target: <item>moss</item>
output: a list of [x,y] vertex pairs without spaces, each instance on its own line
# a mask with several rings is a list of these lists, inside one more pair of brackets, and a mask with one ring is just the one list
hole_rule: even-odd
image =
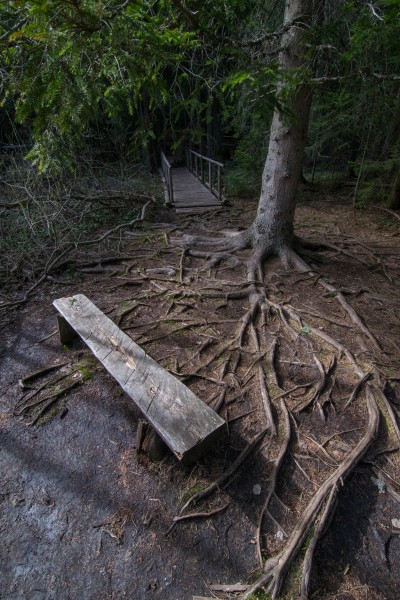
[[54,418],[65,408],[65,400],[61,400],[60,402],[55,402],[49,409],[49,410],[44,413],[37,422],[37,426],[42,426],[46,424],[52,420]]
[[76,364],[76,368],[80,374],[83,381],[91,380],[97,367],[97,363],[91,358],[88,358],[83,360]]
[[297,556],[291,565],[282,587],[282,597],[286,600],[295,600],[299,598],[300,587],[301,585],[303,564],[305,556],[314,535],[314,527],[311,527],[303,544]]
[[190,488],[183,494],[182,499],[182,503],[184,504],[193,496],[199,492],[205,487],[199,483],[197,484],[196,484]]
[[248,600],[271,600],[271,595],[261,590],[259,590],[259,591],[249,597]]

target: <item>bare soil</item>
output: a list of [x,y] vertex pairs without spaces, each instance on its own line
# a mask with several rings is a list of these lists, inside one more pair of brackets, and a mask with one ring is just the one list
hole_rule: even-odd
[[[278,260],[269,261],[264,271],[267,295],[276,306],[292,306],[301,320],[271,310],[266,323],[256,321],[262,351],[255,351],[251,332],[243,327],[249,306],[238,292],[246,289],[245,263],[223,263],[214,267],[182,250],[183,234],[229,235],[250,223],[256,207],[255,201],[234,201],[219,212],[185,217],[158,206],[139,227],[95,248],[79,252],[23,305],[3,315],[0,381],[0,599],[40,600],[69,599],[192,600],[193,595],[235,599],[238,595],[210,589],[210,584],[248,584],[259,577],[257,528],[270,483],[271,470],[282,442],[281,424],[275,440],[268,433],[262,443],[240,467],[232,483],[197,506],[195,511],[208,512],[228,504],[227,509],[213,516],[180,522],[168,536],[166,532],[189,497],[222,475],[253,436],[267,424],[258,382],[261,362],[274,414],[281,415],[277,397],[300,385],[283,399],[291,415],[290,443],[278,474],[276,490],[261,525],[260,546],[264,560],[281,550],[316,491],[361,439],[367,424],[364,389],[348,404],[357,379],[346,357],[313,333],[312,328],[327,334],[352,352],[361,368],[380,385],[393,412],[394,423],[383,400],[378,403],[381,413],[379,437],[343,484],[329,528],[317,545],[311,577],[311,599],[396,599],[400,597],[400,495],[398,418],[400,409],[399,356],[400,221],[375,207],[355,211],[340,195],[315,187],[304,189],[296,217],[296,232],[307,239],[327,241],[337,247],[307,259],[318,273],[344,293],[382,348],[377,349],[349,318],[334,296],[321,289],[315,277],[284,269]],[[156,360],[179,377],[202,399],[218,410],[227,421],[227,433],[204,458],[187,468],[170,455],[155,463],[137,449],[136,436],[140,413],[79,340],[64,348],[59,344],[53,299],[83,292]],[[305,544],[291,567],[281,597],[297,598]],[[320,373],[315,355],[326,370],[335,354],[336,365],[317,399],[303,410],[296,411],[318,385]],[[18,380],[50,365],[65,365],[26,384],[43,390],[21,389]],[[42,415],[43,399],[74,380],[80,384],[56,399]],[[19,291],[11,287],[5,293],[10,297]],[[51,380],[64,374],[63,384]]]

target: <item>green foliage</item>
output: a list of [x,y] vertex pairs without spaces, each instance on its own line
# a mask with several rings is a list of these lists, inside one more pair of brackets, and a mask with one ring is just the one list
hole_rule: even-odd
[[268,144],[268,128],[267,123],[262,123],[262,119],[255,116],[253,122],[251,123],[247,132],[243,132],[238,140],[236,149],[234,155],[233,162],[229,167],[225,176],[226,190],[228,196],[248,198],[257,196],[260,192],[261,176],[267,152]]
[[260,112],[259,105],[273,107],[276,76],[276,65],[267,48],[258,45],[253,49],[253,36],[262,38],[266,31],[273,31],[281,22],[281,11],[274,2],[267,6],[260,0],[234,0],[229,3],[201,2],[193,1],[187,9],[181,2],[156,2],[149,0],[134,3],[117,0],[85,0],[81,2],[64,2],[60,0],[20,0],[0,8],[0,36],[6,42],[0,53],[0,65],[7,75],[0,99],[3,103],[10,99],[14,102],[17,120],[30,126],[34,144],[28,155],[41,172],[62,170],[76,166],[76,149],[90,139],[92,130],[100,125],[108,127],[111,136],[126,138],[125,151],[136,157],[149,154],[155,141],[164,138],[176,151],[186,142],[189,130],[193,132],[193,142],[202,144],[204,125],[211,120],[212,105],[215,98],[224,111],[225,122],[239,134],[241,120],[251,121]]
[[317,158],[324,157],[325,164],[328,159],[340,169],[355,166],[359,165],[363,156],[368,160],[377,164],[388,160],[390,152],[398,142],[400,131],[400,116],[398,100],[398,74],[400,50],[400,12],[397,0],[382,0],[376,3],[363,3],[352,1],[332,5],[325,23],[315,31],[318,46],[317,79],[320,83],[315,88],[313,109],[309,137],[309,153]]
[[192,144],[203,146],[206,126],[213,122],[215,106],[224,130],[239,141],[227,183],[229,193],[236,195],[257,195],[272,113],[277,105],[284,112],[287,102],[301,83],[317,78],[309,139],[309,154],[315,158],[328,157],[342,169],[350,162],[357,163],[364,154],[369,162],[387,162],[400,140],[400,115],[398,99],[398,74],[400,50],[399,0],[377,0],[374,4],[350,0],[325,5],[323,24],[315,15],[313,27],[303,34],[310,58],[305,68],[278,73],[277,60],[284,2],[241,0],[222,2],[192,0],[188,3],[147,0],[124,2],[117,0],[85,0],[70,2],[58,0],[21,0],[0,4],[0,68],[4,83],[0,91],[0,104],[15,107],[16,120],[29,126],[34,143],[28,155],[41,172],[77,168],[76,149],[95,144],[95,132],[106,131],[110,141],[126,155],[149,160],[157,142],[163,142],[179,155],[191,132]]
[[76,364],[76,368],[79,372],[81,376],[83,381],[91,380],[96,370],[97,366],[96,362],[92,358],[83,359],[83,360]]
[[250,600],[271,600],[271,595],[267,593],[260,590],[254,594],[253,594],[247,599]]
[[184,505],[191,497],[200,492],[205,488],[204,484],[197,483],[191,487],[187,490],[185,492],[182,496],[181,501]]
[[301,327],[299,331],[301,332],[299,333],[305,334],[309,334],[311,333],[311,329],[309,327],[305,326],[303,327]]
[[114,0],[105,3],[94,0],[87,0],[83,3],[71,3],[44,0],[22,1],[0,8],[0,36],[8,41],[0,56],[1,62],[7,69],[7,79],[2,94],[2,103],[11,96],[15,101],[16,115],[19,122],[30,122],[35,143],[28,156],[38,167],[40,171],[59,170],[74,164],[74,150],[83,140],[98,118],[116,121],[127,114],[142,125],[135,130],[136,139],[132,141],[133,147],[147,145],[154,135],[151,120],[143,119],[143,99],[147,97],[146,110],[151,112],[158,105],[165,104],[168,98],[168,85],[163,75],[163,68],[179,60],[181,53],[190,47],[192,35],[177,25],[170,29],[170,15],[167,10],[153,11],[153,2],[124,3]]
[[361,164],[357,163],[354,165],[356,170],[360,176],[360,183],[356,200],[357,206],[361,207],[373,203],[384,203],[390,206],[391,204],[393,191],[399,178],[400,168],[400,155],[396,155],[385,160],[368,160]]

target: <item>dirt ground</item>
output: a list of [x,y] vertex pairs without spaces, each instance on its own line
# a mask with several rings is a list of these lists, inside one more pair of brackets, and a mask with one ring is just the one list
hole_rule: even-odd
[[[319,278],[284,268],[276,258],[265,267],[265,290],[271,303],[266,322],[259,318],[254,324],[263,342],[256,352],[251,331],[245,328],[249,307],[243,292],[246,275],[243,262],[208,263],[203,257],[181,252],[183,234],[228,235],[250,223],[257,203],[235,200],[218,212],[185,217],[163,207],[154,208],[141,226],[89,251],[78,253],[24,304],[2,316],[2,343],[0,351],[0,599],[15,600],[88,600],[129,599],[192,600],[193,596],[236,598],[240,595],[209,587],[218,584],[247,584],[260,577],[257,531],[282,437],[282,396],[290,412],[290,441],[278,473],[275,492],[261,523],[260,546],[264,560],[281,551],[319,487],[361,440],[367,427],[366,390],[351,396],[358,379],[342,348],[349,349],[359,366],[384,393],[378,402],[381,418],[378,437],[348,476],[338,483],[338,502],[328,528],[317,544],[311,575],[310,599],[395,599],[400,597],[400,495],[398,418],[400,409],[399,354],[400,222],[395,217],[375,207],[356,211],[339,195],[317,186],[303,191],[296,217],[296,231],[303,237],[332,244],[331,248],[307,258],[313,270],[343,293],[371,333],[370,337],[352,322],[335,294],[321,288]],[[141,414],[80,340],[62,348],[58,338],[53,299],[83,292],[156,360],[183,380],[200,398],[218,410],[227,422],[227,431],[210,452],[195,464],[185,468],[169,453],[156,463],[137,450],[136,432]],[[233,481],[194,509],[205,513],[227,506],[215,516],[182,521],[167,535],[174,518],[189,497],[219,477],[233,462],[251,438],[267,424],[258,382],[261,364],[278,426],[276,439],[267,433],[262,443],[239,468]],[[305,541],[297,559],[291,562],[281,597],[299,599],[299,572],[308,546]],[[20,387],[18,381],[48,365],[56,369]],[[75,385],[40,414],[47,397],[62,390],[64,383]],[[322,366],[326,376],[321,391],[309,406],[298,409],[318,387]],[[338,346],[332,348],[317,332],[331,336]],[[10,287],[3,295],[3,300],[21,292]]]

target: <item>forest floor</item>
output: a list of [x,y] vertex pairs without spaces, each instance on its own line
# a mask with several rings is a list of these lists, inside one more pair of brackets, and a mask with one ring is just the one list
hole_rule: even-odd
[[[396,599],[400,597],[400,494],[398,421],[400,414],[400,346],[399,342],[400,220],[377,208],[353,209],[344,194],[320,186],[304,187],[296,215],[296,230],[302,237],[331,243],[333,247],[310,258],[313,269],[340,290],[368,328],[371,338],[351,321],[334,294],[320,287],[318,277],[285,269],[276,258],[265,265],[265,291],[271,303],[266,320],[254,322],[261,348],[254,348],[247,300],[238,293],[246,287],[245,264],[227,261],[215,266],[182,250],[182,235],[193,234],[228,236],[252,222],[257,202],[234,200],[220,211],[185,218],[162,206],[151,209],[144,222],[97,247],[82,250],[24,303],[2,315],[2,343],[0,351],[0,598],[10,600],[120,600],[192,600],[192,596],[239,598],[239,592],[229,593],[222,584],[248,584],[260,576],[258,548],[265,559],[281,551],[318,489],[358,444],[367,427],[366,392],[362,385],[353,395],[358,379],[342,347],[350,352],[362,369],[384,392],[378,403],[381,413],[380,434],[347,478],[340,480],[337,506],[328,529],[316,546],[311,577],[311,599]],[[227,434],[198,462],[187,468],[170,455],[155,463],[135,448],[139,411],[79,340],[65,348],[59,344],[53,299],[83,292],[156,360],[183,380],[199,397],[218,410],[227,422]],[[225,508],[213,516],[180,522],[167,536],[172,521],[189,498],[224,473],[253,436],[266,425],[261,378],[279,424],[276,439],[268,434],[235,474],[234,481],[197,506],[200,513]],[[282,598],[300,598],[301,561],[307,552],[308,536],[283,585]],[[273,469],[287,432],[291,436],[282,458],[273,495],[265,508]],[[46,397],[75,382],[76,386],[60,397],[41,415]],[[57,368],[36,380],[25,380],[25,391],[17,381],[49,365]],[[290,410],[289,432],[282,429],[284,406]],[[3,295],[3,300],[19,292],[11,286]]]

